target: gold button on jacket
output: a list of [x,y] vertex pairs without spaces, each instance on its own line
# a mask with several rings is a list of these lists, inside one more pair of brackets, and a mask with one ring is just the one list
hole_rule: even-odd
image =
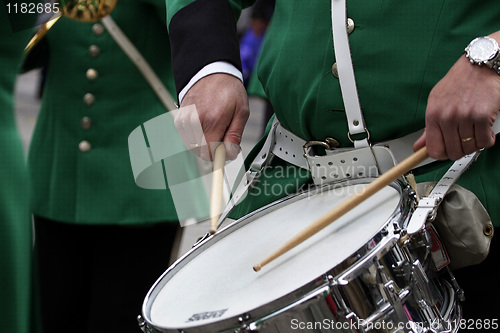
[[88,80],[93,81],[95,81],[96,80],[98,76],[98,72],[94,69],[93,68],[89,68],[86,72],[86,76]]

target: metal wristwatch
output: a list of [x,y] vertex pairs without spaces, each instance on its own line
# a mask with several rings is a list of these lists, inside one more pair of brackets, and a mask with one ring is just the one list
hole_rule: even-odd
[[494,38],[488,37],[477,37],[469,43],[469,44],[465,49],[465,54],[472,64],[479,65],[479,66],[484,65],[495,70],[498,75],[500,75],[500,49],[498,44]]

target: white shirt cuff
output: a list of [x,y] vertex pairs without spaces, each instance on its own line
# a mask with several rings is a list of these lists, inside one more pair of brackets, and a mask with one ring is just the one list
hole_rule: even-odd
[[224,73],[232,75],[240,79],[243,83],[243,77],[241,72],[233,65],[227,62],[222,61],[218,61],[207,65],[200,70],[196,75],[192,77],[188,84],[183,88],[179,94],[179,104],[181,103],[184,97],[191,87],[201,79],[206,76],[216,73]]

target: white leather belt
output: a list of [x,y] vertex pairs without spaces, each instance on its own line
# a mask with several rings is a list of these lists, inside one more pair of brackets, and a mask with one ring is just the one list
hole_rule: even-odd
[[[308,142],[285,128],[276,119],[269,135],[269,140],[274,137],[274,144],[272,148],[272,153],[276,156],[285,161],[301,168],[308,169],[309,165],[305,156],[305,152],[304,147]],[[402,161],[413,153],[413,145],[418,138],[424,133],[423,129],[397,139],[375,143],[374,146],[381,146],[389,148],[392,152],[397,163]],[[492,127],[493,133],[500,134],[500,121],[498,116]],[[335,148],[327,151],[327,154],[340,153],[349,149]],[[418,166],[425,165],[434,161],[434,159],[428,158]],[[324,143],[317,142],[318,146]],[[308,141],[314,144],[315,141]]]
[[[326,147],[327,142],[311,141],[306,141],[285,128],[276,120],[275,120],[263,147],[250,167],[255,170],[261,169],[273,156],[275,156],[291,164],[307,170],[311,170],[311,163],[316,162],[315,158],[324,158],[324,156],[319,156],[311,155],[311,151],[314,145],[318,145]],[[396,165],[413,153],[413,143],[423,134],[423,129],[418,131],[397,139],[375,143],[370,149],[386,148],[390,151]],[[332,158],[338,155],[337,164],[334,159],[330,165],[340,165],[347,162],[346,152],[359,151],[365,148],[352,149],[354,148],[334,148],[332,149],[326,149],[326,154]],[[381,173],[387,171],[391,166],[381,158],[377,161],[381,166]],[[492,127],[495,134],[500,133],[500,120],[497,118]],[[434,159],[428,158],[416,167],[419,167],[431,163]]]
[[[250,170],[255,171],[263,169],[271,160],[275,156],[291,164],[310,171],[314,182],[317,185],[349,178],[372,177],[377,177],[413,153],[412,147],[416,139],[420,136],[422,132],[417,132],[399,139],[383,142],[372,146],[357,148],[330,148],[326,142],[314,141],[307,141],[303,139],[286,129],[275,119],[269,134],[261,150],[252,163]],[[326,156],[318,156],[313,153],[315,145],[324,146]],[[432,162],[432,159],[428,159],[420,165]]]
[[[286,129],[276,120],[268,137],[274,137],[274,144],[272,148],[272,153],[281,159],[300,168],[309,169],[309,164],[306,158],[306,154],[308,149],[312,149],[314,145],[322,145],[322,142],[310,141],[309,142],[299,137],[290,131]],[[375,147],[385,147],[391,150],[397,164],[413,153],[413,143],[423,134],[423,129],[418,131],[397,139],[386,141],[374,144]],[[331,155],[352,150],[354,148],[334,148],[325,150],[327,154]],[[435,160],[429,158],[423,162],[419,166],[427,164]],[[303,148],[306,144],[310,146],[306,149]],[[324,142],[325,146],[328,143]]]

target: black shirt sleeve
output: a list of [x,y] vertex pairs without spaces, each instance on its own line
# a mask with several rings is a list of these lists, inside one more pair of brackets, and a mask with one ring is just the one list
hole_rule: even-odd
[[230,63],[241,71],[241,64],[236,26],[236,22],[230,5],[227,0],[198,0],[183,8],[174,15],[169,25],[173,70],[177,94],[183,89],[194,75],[205,66],[216,61],[225,61]]

